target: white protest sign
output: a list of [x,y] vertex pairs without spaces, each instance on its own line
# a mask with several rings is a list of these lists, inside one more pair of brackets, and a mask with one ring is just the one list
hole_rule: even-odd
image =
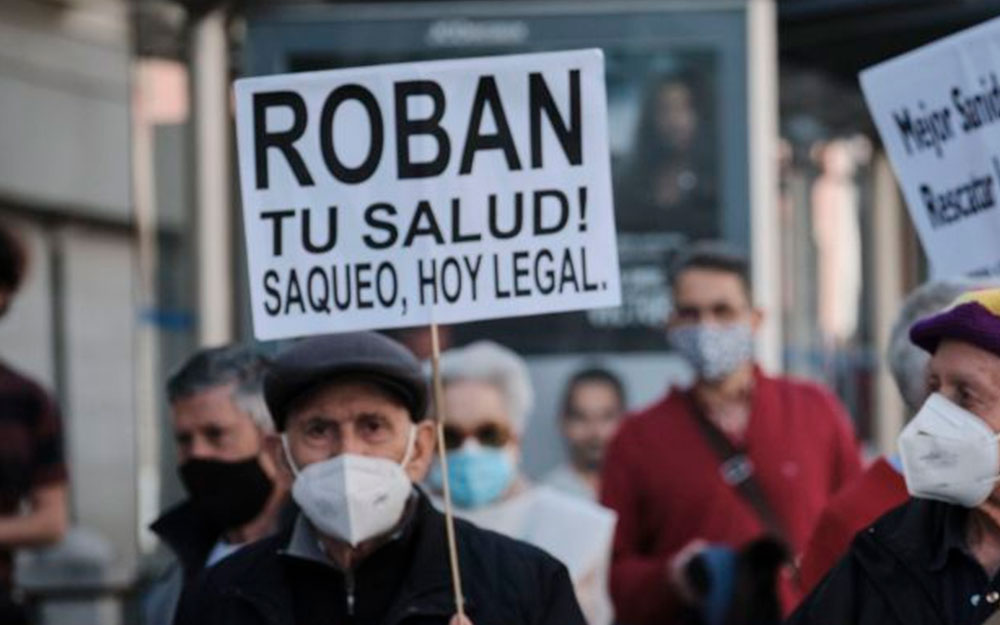
[[931,264],[932,276],[939,278],[1000,272],[1000,208],[997,204],[1000,191],[1000,19],[995,19],[865,70],[860,75],[863,91],[896,173],[913,220]]
[[239,162],[255,336],[271,339],[331,332],[457,322],[615,306],[621,303],[611,184],[603,61],[600,50],[577,51],[403,64],[241,79],[235,85]]

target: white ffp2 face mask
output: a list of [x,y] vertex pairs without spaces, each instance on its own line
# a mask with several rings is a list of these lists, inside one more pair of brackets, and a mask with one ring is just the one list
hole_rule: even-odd
[[327,460],[311,464],[299,471],[291,456],[286,438],[282,436],[285,453],[296,476],[292,490],[292,496],[310,522],[323,534],[344,541],[354,547],[367,540],[389,531],[400,521],[412,489],[412,483],[404,469],[411,459],[417,428],[411,424],[405,455],[400,464],[388,459],[354,454],[341,454]]
[[900,434],[898,442],[905,478],[909,492],[914,497],[938,500],[971,508],[981,505],[988,498],[1000,476],[1000,447],[997,442],[1000,436],[974,414],[955,404],[942,395],[934,393],[926,401],[921,409]]

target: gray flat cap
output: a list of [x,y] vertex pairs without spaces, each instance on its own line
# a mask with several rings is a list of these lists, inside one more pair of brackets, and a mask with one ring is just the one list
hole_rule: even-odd
[[383,335],[373,332],[357,332],[311,337],[296,343],[278,355],[264,380],[265,399],[278,431],[284,431],[289,404],[303,394],[323,384],[345,379],[367,379],[398,397],[409,410],[411,419],[418,422],[426,416],[428,397],[427,383],[419,362],[411,352],[401,344]]

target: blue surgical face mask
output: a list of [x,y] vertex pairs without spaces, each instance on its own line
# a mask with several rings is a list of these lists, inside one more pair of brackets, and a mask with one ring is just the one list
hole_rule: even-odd
[[[465,446],[457,450],[448,452],[447,459],[451,497],[455,505],[464,508],[474,508],[497,501],[508,489],[516,476],[516,469],[509,453],[503,448]],[[429,485],[437,492],[443,492],[443,478],[440,463],[436,461],[432,466],[427,479]]]

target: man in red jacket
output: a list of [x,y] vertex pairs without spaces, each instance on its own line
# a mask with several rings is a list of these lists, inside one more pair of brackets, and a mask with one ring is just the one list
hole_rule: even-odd
[[[863,475],[836,495],[821,515],[801,560],[801,589],[804,595],[811,591],[846,552],[855,535],[888,511],[904,503],[909,497],[898,457],[880,457],[867,468]],[[927,397],[926,367],[931,355],[910,342],[909,329],[917,321],[941,311],[967,290],[974,288],[972,283],[939,281],[926,283],[911,293],[905,300],[891,332],[886,357],[895,382],[902,398],[908,415],[915,415]]]
[[[834,492],[860,474],[861,462],[849,418],[833,394],[817,385],[764,374],[753,362],[753,340],[763,314],[753,307],[748,266],[745,258],[715,244],[694,245],[677,263],[671,276],[674,308],[667,325],[669,342],[693,365],[697,377],[691,389],[671,389],[661,401],[625,419],[605,458],[601,501],[618,513],[610,585],[618,621],[632,625],[699,622],[704,614],[688,566],[693,558],[721,546],[740,548],[769,533],[779,533],[793,553],[801,552],[823,507]],[[747,494],[747,480],[755,484],[765,505],[754,504]]]

